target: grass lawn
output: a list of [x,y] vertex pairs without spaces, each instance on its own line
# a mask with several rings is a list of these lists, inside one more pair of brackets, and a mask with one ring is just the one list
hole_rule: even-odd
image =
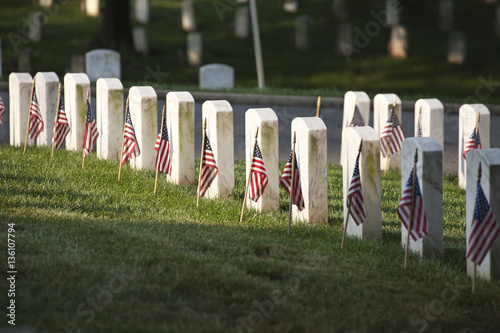
[[[329,225],[294,224],[290,236],[286,235],[288,199],[283,189],[280,194],[280,210],[272,213],[246,212],[244,222],[238,223],[244,189],[244,163],[238,160],[235,166],[236,185],[233,198],[202,201],[196,209],[196,186],[178,187],[167,183],[161,174],[157,196],[153,196],[154,172],[136,171],[127,166],[122,171],[122,180],[117,182],[118,162],[98,160],[94,153],[88,157],[82,171],[80,153],[57,151],[52,161],[48,148],[29,148],[24,156],[21,148],[0,146],[0,252],[7,253],[7,225],[15,222],[16,250],[16,325],[28,325],[40,332],[345,332],[495,332],[500,321],[500,283],[478,280],[477,293],[471,294],[471,283],[465,272],[465,192],[458,189],[456,177],[446,173],[444,184],[444,227],[445,255],[443,260],[410,258],[409,269],[403,269],[404,252],[400,243],[400,223],[395,212],[400,196],[400,174],[391,171],[382,179],[383,239],[378,241],[348,239],[344,250],[340,250],[342,231],[342,172],[340,166],[328,166]],[[6,310],[8,285],[5,278],[0,282],[2,290],[1,307]],[[7,271],[7,258],[3,256],[2,275]],[[5,318],[0,327],[7,327]]]
[[[315,0],[301,1],[298,14],[284,12],[281,1],[257,0],[267,89],[262,93],[307,95],[342,96],[348,90],[364,90],[372,97],[377,93],[395,92],[405,99],[431,98],[436,97],[445,102],[479,102],[487,104],[500,103],[498,88],[500,65],[500,39],[494,32],[495,6],[480,0],[464,0],[454,4],[454,29],[463,31],[467,39],[467,62],[462,66],[448,64],[446,60],[448,33],[439,31],[438,0],[399,0],[400,21],[408,30],[409,46],[407,59],[391,59],[387,55],[390,27],[381,27],[372,12],[381,12],[385,7],[385,0],[366,0],[346,1],[349,19],[353,26],[354,44],[359,50],[347,58],[337,50],[336,44],[340,21],[332,12],[332,0]],[[31,0],[2,0],[0,7],[0,36],[2,41],[4,81],[17,66],[17,49],[30,46],[33,51],[33,73],[40,71],[55,71],[61,78],[69,68],[71,56],[85,54],[89,49],[91,42],[99,30],[101,18],[85,17],[80,10],[80,0],[65,0],[53,10],[47,10],[42,43],[31,43],[25,38],[26,22],[29,12],[38,9]],[[182,30],[180,18],[180,0],[151,0],[150,22],[147,26],[150,50],[150,56],[122,54],[122,76],[125,86],[140,85],[152,85],[157,88],[198,90],[198,68],[188,66],[185,61],[187,33]],[[252,38],[238,40],[233,34],[234,16],[237,2],[232,0],[197,0],[198,31],[204,33],[203,63],[224,63],[235,67],[237,91],[253,92],[257,84]],[[298,15],[309,15],[309,50],[297,52],[294,47],[294,22]],[[141,25],[133,20],[134,27]],[[488,80],[491,86],[483,86]]]

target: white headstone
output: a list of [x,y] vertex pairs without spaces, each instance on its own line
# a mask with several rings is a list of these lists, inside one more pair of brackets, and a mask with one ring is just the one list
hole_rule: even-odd
[[33,11],[35,12],[31,12],[28,16],[28,36],[29,40],[36,43],[41,42],[42,38],[44,19],[44,13],[41,11]]
[[[343,122],[342,123],[342,133],[344,129],[350,126],[354,113],[355,105],[357,105],[359,110],[362,118],[365,124],[365,126],[369,126],[370,116],[370,98],[365,92],[361,91],[347,91],[344,96]],[[343,140],[343,136],[342,134],[341,153],[341,158],[340,162],[343,166],[343,154],[345,150]],[[356,104],[356,97],[357,99],[357,104]]]
[[148,0],[135,0],[134,11],[134,15],[136,20],[141,23],[149,23],[150,9],[150,1]]
[[197,30],[196,8],[196,4],[194,0],[183,0],[181,6],[181,16],[182,26],[184,31],[193,31]]
[[218,170],[218,174],[213,181],[210,187],[204,196],[209,198],[218,197],[227,197],[231,195],[234,187],[234,144],[233,121],[233,110],[231,105],[225,100],[205,101],[202,106],[202,125],[206,118],[207,124],[207,128],[206,132],[210,142]]
[[442,103],[437,99],[418,99],[415,104],[414,125],[414,136],[417,137],[417,130],[419,115],[420,112],[421,134],[422,137],[433,137],[440,145],[444,150],[444,108]]
[[32,54],[33,50],[29,47],[27,47],[19,50],[18,57],[18,71],[21,72],[31,72]]
[[53,4],[53,0],[39,0],[39,4],[41,7],[45,7],[47,8],[52,6]]
[[[377,94],[374,98],[374,129],[379,134],[379,138],[388,119],[391,110],[393,106],[394,98],[396,96],[396,102],[395,111],[398,117],[400,123],[402,124],[401,101],[399,97],[394,94],[390,93],[388,94]],[[399,170],[401,163],[401,151],[398,152],[390,156],[389,162],[388,169],[393,170]],[[380,166],[382,170],[386,170],[385,169],[387,158],[383,156],[381,151]]]
[[203,40],[202,33],[196,32],[190,32],[187,36],[187,56],[188,64],[192,66],[201,66],[202,62]]
[[459,152],[458,161],[458,179],[459,187],[466,190],[467,178],[467,161],[463,157],[463,153],[465,146],[471,135],[476,125],[477,119],[477,115],[480,114],[479,135],[483,149],[490,148],[490,112],[487,107],[482,104],[463,104],[459,110],[459,115],[458,154]]
[[452,30],[453,28],[454,5],[453,0],[440,0],[439,4],[439,8],[440,30],[444,32]]
[[286,12],[293,13],[297,13],[298,11],[299,4],[298,0],[285,0],[283,4],[283,8]]
[[195,179],[195,144],[194,139],[195,129],[195,106],[193,96],[188,92],[169,92],[166,97],[166,109],[167,125],[170,143],[171,154],[172,172],[168,179],[175,184],[183,186],[194,183]]
[[390,46],[389,48],[391,57],[396,58],[403,58],[401,59],[407,58],[408,43],[407,30],[402,26],[398,25],[392,27],[391,32]]
[[[481,164],[481,187],[497,221],[500,221],[500,149],[496,148],[492,149],[486,149],[471,151],[468,155],[467,178],[472,180],[467,183],[466,194],[466,250],[470,248],[469,239],[472,229],[472,222],[476,197],[478,169],[479,163]],[[500,236],[497,236],[481,265],[477,265],[477,276],[487,280],[500,280]],[[467,259],[467,275],[472,277],[474,269],[474,263]]]
[[351,22],[347,22],[339,25],[338,34],[338,40],[337,42],[338,52],[341,53],[348,51],[352,51],[353,39],[353,27]]
[[156,150],[153,149],[157,138],[157,125],[158,121],[157,108],[157,95],[154,89],[150,86],[132,86],[129,91],[129,108],[138,144],[141,149],[141,154],[130,161],[130,166],[136,169],[140,169],[155,170],[156,155]]
[[456,31],[452,31],[449,36],[448,49],[448,62],[454,64],[463,64],[466,60],[466,56],[467,55],[466,48],[467,50],[466,43],[466,38],[464,33]]
[[305,50],[309,47],[308,36],[308,31],[309,19],[308,15],[301,15],[296,18],[295,23],[295,46],[297,50]]
[[120,53],[116,51],[107,49],[96,49],[86,53],[85,60],[86,72],[91,82],[97,81],[97,79],[102,78],[116,78],[121,79],[121,74]]
[[362,150],[359,161],[359,171],[366,219],[364,223],[357,225],[350,215],[346,232],[348,235],[363,239],[382,239],[381,181],[380,168],[380,145],[378,135],[373,128],[366,126],[361,127],[352,127],[346,128],[343,132],[342,141],[345,145],[346,149],[343,158],[343,200],[344,222],[346,217],[348,209],[348,205],[347,196],[357,157],[361,140],[363,140]]
[[256,209],[260,211],[276,211],[279,207],[279,182],[280,178],[279,173],[279,147],[278,142],[279,138],[278,123],[278,119],[275,112],[269,108],[262,108],[260,109],[248,109],[245,115],[245,132],[246,154],[246,175],[245,182],[248,177],[250,170],[255,138],[255,133],[258,126],[259,130],[257,140],[262,156],[263,161],[268,179],[268,183],[263,194],[256,203],[247,197],[246,203],[247,207]]
[[[444,253],[443,236],[443,154],[441,146],[434,138],[428,137],[418,137],[420,138],[409,137],[403,142],[401,173],[401,193],[403,193],[409,176],[414,164],[414,159],[415,151],[418,150],[418,157],[416,174],[419,182],[429,230],[429,234],[415,242],[410,236],[410,241],[409,250],[416,252],[422,257],[431,257],[442,258]],[[407,240],[407,230],[401,222],[401,240],[403,248],[406,248]]]
[[[32,83],[32,76],[28,73],[14,73],[14,72],[9,75],[9,119],[10,141],[10,145],[15,146],[20,146],[24,145],[27,125],[29,116],[30,103]],[[28,144],[33,146],[33,140],[28,138]]]
[[[86,115],[86,110],[87,92],[90,88],[90,82],[88,76],[83,73],[69,73],[64,76],[64,95],[65,111],[70,127],[70,131],[66,137],[66,149],[69,150],[82,151],[83,140],[85,127]],[[95,106],[94,104],[92,112],[95,112]]]
[[70,72],[73,73],[84,73],[85,71],[85,57],[83,56],[72,56],[71,59]]
[[121,162],[121,154],[124,125],[124,105],[123,86],[119,79],[114,78],[102,79],[97,79],[96,88],[96,123],[98,127],[99,135],[97,139],[97,156],[100,158],[113,160]]
[[300,176],[301,187],[304,198],[305,208],[299,212],[296,205],[293,205],[292,215],[294,220],[300,220],[311,223],[326,223],[328,220],[327,188],[328,190],[327,167],[327,128],[321,118],[315,117],[294,118],[291,125],[291,136],[293,141],[293,134],[296,133],[296,141],[295,150]]
[[99,16],[99,0],[85,0],[86,8],[86,13],[88,16],[95,17]]
[[234,89],[234,68],[230,66],[223,64],[208,64],[203,66],[199,70],[199,74],[200,88],[205,89]]
[[244,39],[248,37],[250,32],[250,22],[249,7],[247,6],[244,6],[236,8],[235,13],[235,21],[234,25],[235,29],[235,35],[236,37]]
[[37,146],[47,146],[51,148],[54,122],[58,105],[58,96],[59,78],[55,72],[38,72],[35,76],[35,82],[36,90],[40,112],[44,123],[44,128],[38,137],[37,142]]
[[132,31],[133,40],[134,48],[136,52],[144,55],[149,55],[148,38],[147,31],[146,27],[135,27]]
[[387,16],[386,20],[386,24],[389,26],[394,26],[399,24],[399,18],[400,6],[399,8],[400,1],[398,0],[386,0],[386,14]]

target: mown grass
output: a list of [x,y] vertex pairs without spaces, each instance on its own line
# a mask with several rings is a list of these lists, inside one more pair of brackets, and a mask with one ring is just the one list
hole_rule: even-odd
[[[196,185],[180,187],[167,183],[164,174],[160,176],[158,194],[153,196],[154,172],[123,168],[121,182],[117,181],[118,163],[89,156],[82,171],[80,153],[61,151],[50,161],[50,149],[30,147],[24,156],[21,148],[0,146],[0,250],[6,254],[7,223],[15,223],[17,279],[16,289],[17,325],[28,325],[40,332],[184,332],[295,332],[318,331],[388,332],[495,331],[500,320],[500,283],[479,280],[476,293],[471,295],[470,282],[465,273],[465,192],[458,189],[456,176],[446,175],[444,182],[444,225],[445,255],[443,260],[410,258],[409,269],[403,270],[404,253],[400,243],[400,224],[395,212],[400,195],[400,173],[390,172],[382,179],[383,241],[348,239],[345,250],[340,251],[342,215],[341,167],[328,166],[328,192],[329,212],[328,225],[293,224],[290,237],[286,235],[288,199],[282,189],[280,195],[280,211],[268,213],[246,211],[243,224],[238,223],[244,189],[244,162],[237,161],[235,167],[236,184],[233,197],[214,200],[203,199],[196,209]],[[6,279],[1,279],[2,290],[6,290]],[[1,305],[5,310],[7,299],[2,297]]]

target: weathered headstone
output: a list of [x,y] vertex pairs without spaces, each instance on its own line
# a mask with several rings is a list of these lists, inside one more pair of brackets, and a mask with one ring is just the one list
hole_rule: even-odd
[[194,121],[195,116],[194,109],[195,111],[194,97],[188,92],[169,92],[166,97],[166,109],[167,125],[170,143],[172,169],[171,174],[168,178],[171,182],[182,186],[194,183],[195,167],[195,152],[194,131],[195,125]]
[[246,154],[246,177],[248,177],[250,170],[255,138],[255,133],[258,126],[259,130],[257,140],[262,156],[263,161],[268,179],[268,183],[263,194],[256,203],[247,197],[246,203],[247,207],[256,209],[260,211],[276,211],[279,207],[279,157],[278,153],[279,149],[278,140],[279,140],[278,119],[275,112],[269,108],[261,108],[259,109],[248,109],[245,114],[245,132]]
[[292,138],[293,141],[293,133],[296,133],[296,142],[295,149],[300,176],[301,187],[304,198],[305,207],[302,211],[298,211],[297,206],[293,205],[292,214],[294,220],[300,220],[311,223],[326,223],[328,219],[327,188],[328,190],[327,169],[327,128],[321,118],[315,117],[301,117],[293,119],[291,124]]
[[[30,103],[32,83],[32,76],[28,73],[14,73],[14,72],[9,75],[9,119],[10,141],[10,145],[15,146],[20,146],[24,145],[27,125],[29,116]],[[33,146],[33,140],[28,138],[28,144]]]
[[202,62],[203,40],[202,33],[196,32],[192,32],[187,35],[187,60],[189,65],[194,66],[201,66]]
[[86,110],[87,92],[90,88],[90,82],[88,76],[83,73],[69,73],[64,76],[64,95],[65,111],[70,127],[70,131],[66,137],[66,149],[68,150],[83,151],[82,147],[85,127],[86,115]]
[[52,6],[53,4],[53,0],[39,0],[39,4],[41,7],[45,7],[48,8]]
[[[344,107],[343,112],[342,133],[346,127],[350,127],[353,117],[356,104],[364,123],[368,127],[370,119],[370,98],[365,92],[361,91],[347,91],[344,96]],[[342,158],[345,147],[343,140],[343,136],[342,134],[341,151],[341,160],[340,162],[343,166],[343,158]]]
[[148,0],[135,0],[134,9],[134,15],[136,20],[141,23],[149,23],[150,9],[150,1]]
[[444,148],[444,108],[442,103],[437,99],[418,99],[415,104],[414,125],[415,132],[413,136],[417,137],[419,118],[420,113],[420,129],[422,137],[433,137],[440,145],[443,150]]
[[28,25],[27,27],[28,31],[27,36],[29,40],[36,43],[41,42],[42,39],[44,19],[44,13],[41,11],[33,11],[35,12],[31,12],[28,16]]
[[205,89],[230,89],[234,88],[234,68],[230,66],[223,64],[209,64],[202,66],[199,70],[199,74],[200,88]]
[[135,27],[132,31],[133,40],[134,48],[136,52],[144,55],[149,55],[148,38],[147,31],[146,27]]
[[97,139],[97,157],[104,159],[108,159],[117,161],[121,161],[121,154],[124,125],[124,117],[123,86],[119,79],[113,78],[102,79],[97,79],[96,88],[96,123],[98,127],[99,135]]
[[73,56],[71,57],[70,72],[73,73],[84,73],[85,71],[85,57],[83,56]]
[[391,57],[396,58],[400,58],[404,59],[407,58],[408,42],[407,29],[402,26],[398,25],[392,27],[391,32],[390,44],[389,48]]
[[231,105],[226,100],[217,100],[213,101],[207,101],[202,104],[202,123],[207,120],[207,133],[218,169],[218,173],[204,196],[211,198],[216,197],[227,197],[231,195],[234,187],[234,144],[233,121],[233,110]]
[[99,15],[99,9],[100,3],[99,5],[99,0],[86,0],[85,4],[86,6],[86,14],[89,16],[94,17],[98,17]]
[[454,13],[454,4],[453,0],[440,0],[439,5],[439,16],[440,30],[444,32],[453,30],[454,17],[453,19]]
[[37,142],[37,146],[47,146],[51,148],[54,122],[58,105],[58,96],[59,78],[55,72],[38,72],[35,76],[35,83],[40,113],[44,122],[44,128],[38,137]]
[[338,52],[341,54],[346,52],[350,54],[351,52],[352,54],[353,44],[353,27],[351,22],[347,22],[339,25],[338,32],[338,37],[337,44]]
[[467,178],[467,160],[462,156],[466,145],[472,134],[477,122],[477,115],[480,114],[479,131],[479,135],[482,147],[482,149],[490,148],[490,112],[486,106],[482,104],[463,104],[459,110],[459,115],[458,154],[458,177],[459,187],[466,190]]
[[[393,106],[394,98],[396,96],[396,101],[395,112],[397,115],[400,123],[402,124],[401,101],[397,95],[389,93],[390,94],[377,94],[374,98],[374,129],[379,134],[379,139],[384,127],[387,122],[390,112]],[[388,169],[395,170],[399,170],[401,163],[401,151],[398,152],[390,156],[389,160]],[[380,161],[380,165],[381,169],[385,170],[387,160],[388,159],[381,154]]]
[[394,26],[399,24],[399,14],[401,10],[401,7],[399,7],[401,1],[397,0],[386,0],[386,24],[389,26]]
[[448,63],[457,64],[462,64],[466,61],[467,51],[466,53],[467,48],[466,43],[466,37],[464,33],[458,31],[454,31],[449,34],[448,51]]
[[348,12],[345,0],[333,0],[332,4],[332,8],[333,14],[340,22],[344,22],[347,21],[348,17]]
[[182,26],[184,31],[193,31],[197,30],[196,8],[196,4],[194,0],[183,0],[181,6],[181,18]]
[[308,15],[301,15],[296,18],[295,23],[295,46],[297,50],[304,50],[308,49],[309,45],[309,38],[308,33],[309,19]]
[[[466,240],[467,244],[466,249],[469,250],[470,246],[469,239],[472,229],[472,222],[476,198],[478,169],[480,163],[481,165],[481,187],[495,217],[498,223],[500,219],[500,149],[495,148],[493,149],[483,149],[470,152],[467,159],[467,178],[472,180],[467,183],[466,192]],[[477,265],[477,276],[487,280],[500,280],[500,236],[497,236],[481,265]],[[474,270],[474,263],[467,258],[467,275],[472,277]]]
[[250,22],[249,7],[247,6],[244,6],[236,8],[235,13],[235,23],[234,21],[235,37],[245,39],[249,36],[250,32]]
[[116,51],[107,49],[96,49],[86,53],[85,60],[86,72],[91,82],[97,81],[100,78],[116,78],[121,79],[121,72],[120,53]]
[[[418,150],[418,159],[416,169],[416,174],[418,178],[429,230],[429,234],[415,241],[410,236],[409,250],[416,252],[422,257],[431,257],[442,258],[444,253],[443,236],[443,155],[442,147],[434,138],[428,137],[418,137],[420,138],[409,137],[404,141],[402,151],[401,180],[401,193],[403,193],[409,176],[414,164],[414,159],[415,151]],[[403,248],[406,248],[408,232],[405,226],[401,223],[401,240]]]
[[293,13],[297,13],[298,11],[299,4],[298,0],[285,0],[283,4],[283,8],[286,12]]
[[157,138],[157,125],[158,121],[157,116],[157,95],[154,89],[150,86],[132,86],[129,91],[129,108],[138,144],[141,149],[141,154],[129,161],[132,168],[139,169],[155,170],[156,155],[156,150],[153,149]]
[[366,216],[365,222],[359,225],[355,223],[350,215],[346,232],[348,235],[363,239],[382,239],[382,225],[381,194],[380,155],[380,145],[378,135],[373,128],[366,126],[361,127],[351,127],[344,129],[342,140],[346,148],[343,157],[343,200],[344,222],[348,211],[348,205],[347,196],[357,157],[361,140],[363,140],[362,150],[359,161],[359,169],[361,186],[362,190],[365,216]]
[[18,57],[18,71],[21,72],[31,72],[32,66],[32,57],[33,51],[30,47],[26,47],[19,50]]

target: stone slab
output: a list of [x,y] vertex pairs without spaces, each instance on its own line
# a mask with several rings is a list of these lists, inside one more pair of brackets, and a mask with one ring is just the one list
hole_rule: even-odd
[[193,31],[197,30],[196,6],[196,4],[194,0],[183,0],[181,6],[181,18],[182,26],[184,31]]
[[298,50],[307,50],[309,46],[309,16],[307,15],[301,15],[296,18],[295,23],[295,48]]
[[249,7],[247,6],[242,6],[235,9],[235,20],[234,24],[235,34],[236,38],[247,39],[250,33],[250,16]]
[[123,139],[124,121],[124,105],[123,86],[120,80],[115,78],[101,79],[97,79],[96,88],[96,122],[98,127],[99,135],[97,139],[97,157],[117,161],[121,161],[121,152]]
[[43,146],[52,147],[52,138],[55,118],[58,105],[58,98],[59,78],[55,72],[38,72],[35,76],[35,83],[37,96],[41,115],[44,122],[44,128],[37,140],[37,146]]
[[137,21],[144,24],[149,23],[150,11],[150,0],[135,0],[134,7],[134,16]]
[[121,79],[121,74],[120,53],[113,50],[105,49],[96,49],[86,53],[85,60],[86,72],[91,82],[95,82],[100,78],[116,78]]
[[132,31],[133,42],[134,46],[134,50],[138,53],[145,55],[149,55],[148,38],[147,31],[146,27],[135,27]]
[[192,32],[187,35],[187,61],[190,66],[201,66],[202,62],[203,50],[203,37],[202,33],[196,32]]
[[234,68],[228,65],[215,63],[213,64],[208,64],[200,67],[199,72],[199,76],[200,88],[205,89],[234,89]]
[[82,151],[83,140],[85,128],[86,114],[86,108],[87,92],[90,88],[90,82],[88,76],[83,73],[69,73],[64,76],[64,86],[65,108],[66,115],[70,126],[70,131],[66,137],[66,150]]
[[396,25],[391,28],[391,34],[389,48],[390,52],[390,56],[394,58],[406,59],[408,52],[408,36],[407,29],[400,25]]
[[448,55],[447,57],[448,63],[460,65],[465,63],[467,55],[467,42],[466,37],[464,33],[459,31],[453,31],[449,33],[448,48]]
[[100,4],[100,0],[85,0],[85,6],[87,16],[96,17],[100,16],[99,15],[100,10],[99,9]]
[[[14,72],[9,75],[9,119],[10,141],[10,145],[15,146],[23,146],[25,142],[27,125],[29,117],[30,104],[32,84],[32,76],[28,73],[18,73]],[[28,138],[28,144],[33,145],[34,141]]]

